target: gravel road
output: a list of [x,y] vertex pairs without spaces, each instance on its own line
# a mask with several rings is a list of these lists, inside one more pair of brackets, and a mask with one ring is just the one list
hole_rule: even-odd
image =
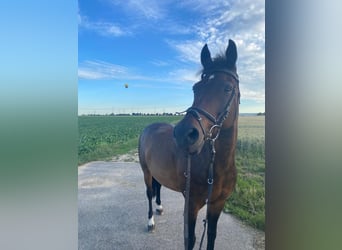
[[[154,233],[147,233],[147,213],[148,207],[142,172],[138,163],[118,162],[91,162],[78,168],[78,223],[79,227],[78,242],[80,250],[105,250],[109,249],[140,250],[154,249],[173,250],[184,249],[183,240],[183,212],[184,200],[181,194],[162,187],[161,198],[164,209],[164,215],[155,215],[156,229]],[[264,233],[245,225],[231,215],[222,213],[219,220],[215,249],[245,250],[254,249],[259,250],[264,248]],[[203,227],[202,221],[205,216],[205,207],[199,212],[196,228],[197,239],[195,249],[198,249]]]

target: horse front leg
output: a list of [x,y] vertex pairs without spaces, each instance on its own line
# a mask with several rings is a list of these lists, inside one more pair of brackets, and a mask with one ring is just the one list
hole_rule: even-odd
[[[187,224],[188,230],[188,238],[184,235],[185,236],[184,241],[186,247],[187,245],[187,249],[185,250],[192,250],[194,247],[196,240],[195,229],[197,217],[199,209],[194,207],[190,202],[188,213],[188,226]],[[185,231],[185,228],[184,229]]]
[[189,239],[188,250],[192,250],[194,247],[196,240],[195,229],[197,216],[194,216],[194,217],[190,219],[189,217]]
[[214,248],[217,230],[217,225],[219,217],[224,206],[224,200],[220,200],[210,204],[208,214],[208,222],[207,241],[207,250],[213,250]]

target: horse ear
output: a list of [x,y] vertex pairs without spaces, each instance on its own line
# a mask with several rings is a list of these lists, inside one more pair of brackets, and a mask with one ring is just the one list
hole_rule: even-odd
[[237,50],[235,42],[233,40],[229,39],[229,43],[226,52],[226,59],[229,67],[234,67],[236,65],[237,57]]
[[211,66],[212,62],[212,61],[209,49],[208,48],[207,44],[206,43],[202,49],[201,54],[201,62],[204,69],[209,68]]

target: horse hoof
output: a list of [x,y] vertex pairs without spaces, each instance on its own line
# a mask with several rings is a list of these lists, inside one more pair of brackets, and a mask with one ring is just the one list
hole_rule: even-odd
[[148,231],[149,233],[153,233],[155,230],[155,225],[148,225]]
[[157,207],[156,212],[158,215],[162,215],[164,213],[163,209],[158,209]]

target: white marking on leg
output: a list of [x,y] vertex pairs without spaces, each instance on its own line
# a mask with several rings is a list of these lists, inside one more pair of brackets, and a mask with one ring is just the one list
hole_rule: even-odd
[[157,203],[156,208],[158,210],[163,210],[163,209],[162,205],[158,205]]
[[148,224],[148,226],[153,226],[155,224],[154,220],[154,216],[153,216],[149,219]]

